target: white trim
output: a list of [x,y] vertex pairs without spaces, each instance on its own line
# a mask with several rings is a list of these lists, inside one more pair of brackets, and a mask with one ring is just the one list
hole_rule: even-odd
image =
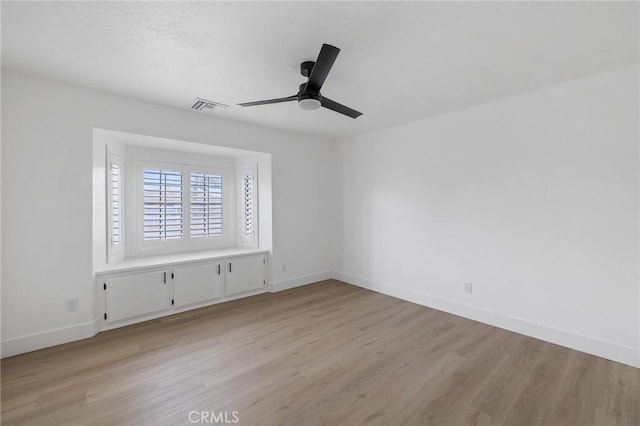
[[95,336],[100,331],[100,318],[97,318],[92,321],[71,326],[63,327],[29,335],[19,337],[2,341],[1,353],[1,357],[4,358],[45,348],[88,338]]
[[307,275],[295,277],[290,279],[273,282],[269,282],[267,286],[268,292],[273,293],[297,287],[326,280],[332,278],[332,271],[323,271]]
[[635,348],[550,326],[460,303],[384,284],[374,282],[370,280],[338,271],[332,271],[332,278],[357,286],[439,310],[494,326],[597,356],[632,366],[640,368],[640,348]]

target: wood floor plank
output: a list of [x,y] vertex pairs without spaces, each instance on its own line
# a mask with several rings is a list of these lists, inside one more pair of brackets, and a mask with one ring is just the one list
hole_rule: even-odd
[[237,412],[241,425],[380,425],[577,425],[611,425],[636,426],[640,424],[640,370],[335,281],[330,280],[273,294],[263,294],[101,333],[92,338],[1,360],[1,419],[3,425],[190,425],[189,412]]

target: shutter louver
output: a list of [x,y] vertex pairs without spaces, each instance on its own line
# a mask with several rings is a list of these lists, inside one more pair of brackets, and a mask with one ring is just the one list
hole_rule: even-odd
[[184,217],[183,212],[183,194],[182,173],[178,171],[149,169],[145,169],[143,181],[144,189],[143,236],[145,240],[162,240],[182,238]]
[[223,235],[223,176],[218,174],[194,172],[190,174],[190,237],[204,237],[219,236]]

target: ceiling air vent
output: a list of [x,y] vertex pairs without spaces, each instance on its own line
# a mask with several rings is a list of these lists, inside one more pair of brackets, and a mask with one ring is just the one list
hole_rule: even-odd
[[201,111],[213,110],[215,108],[227,108],[228,105],[217,102],[204,99],[200,98],[196,98],[196,100],[192,103],[190,107],[192,110]]

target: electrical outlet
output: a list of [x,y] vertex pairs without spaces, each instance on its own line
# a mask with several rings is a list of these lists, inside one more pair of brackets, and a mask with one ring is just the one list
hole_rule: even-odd
[[78,298],[69,298],[71,299],[66,299],[66,311],[69,312],[77,311],[79,303]]
[[467,294],[472,294],[472,283],[470,282],[465,282],[464,285],[464,293]]
[[285,272],[287,272],[287,264],[285,263],[283,263],[281,267],[281,271],[284,273]]

